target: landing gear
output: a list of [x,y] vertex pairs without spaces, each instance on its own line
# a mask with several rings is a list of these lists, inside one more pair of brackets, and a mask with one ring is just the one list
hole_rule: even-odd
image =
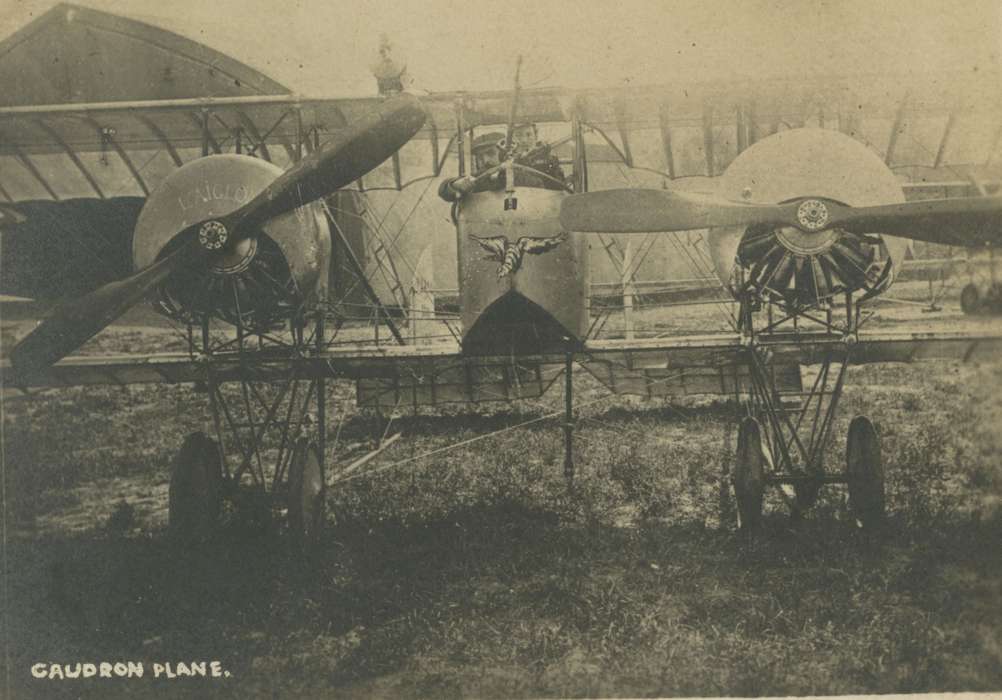
[[[324,351],[327,341],[322,310],[307,310],[290,318],[288,332],[245,326],[241,316],[232,321],[235,332],[210,332],[208,319],[201,319],[201,343],[189,325],[190,351],[203,358],[204,378],[198,387],[209,398],[214,438],[200,432],[188,435],[175,462],[170,491],[170,531],[189,542],[205,540],[224,511],[228,525],[248,534],[272,533],[284,519],[293,538],[300,542],[316,538],[324,522],[327,401],[326,369],[308,365],[312,354]],[[277,363],[278,370],[259,360],[262,355]]]
[[196,542],[208,539],[215,525],[220,511],[222,479],[220,455],[218,444],[202,432],[193,432],[186,437],[174,461],[169,490],[169,531],[174,538],[182,542]]
[[961,292],[960,299],[961,308],[964,313],[970,315],[981,312],[982,303],[981,294],[977,285],[972,282],[967,284]]
[[980,256],[977,251],[971,251],[973,256],[968,258],[969,283],[962,289],[960,299],[961,308],[965,314],[1002,314],[1002,284],[999,280],[997,260],[994,247],[990,245],[987,249],[987,275],[984,271],[979,272],[979,266],[974,263]]
[[961,292],[960,302],[963,312],[968,315],[981,314],[997,314],[1002,313],[1002,283],[993,283],[983,288],[972,281],[966,285]]
[[743,530],[752,530],[758,527],[761,518],[765,481],[764,469],[766,460],[764,456],[760,425],[755,418],[747,417],[741,421],[738,433],[733,480],[738,510],[739,528]]
[[325,492],[324,453],[326,392],[322,378],[302,378],[294,369],[289,375],[276,381],[242,378],[226,387],[217,382],[209,381],[213,410],[222,448],[224,483],[242,528],[249,532],[269,532],[280,522],[283,511],[290,534],[299,541],[316,538],[324,521]]
[[816,479],[796,484],[793,488],[794,497],[795,501],[794,508],[798,515],[803,512],[809,510],[816,502],[820,494],[821,487],[823,483],[820,479]]
[[[782,485],[785,495],[793,510],[794,517],[799,517],[816,503],[823,483],[822,478],[803,478],[796,483]],[[784,399],[780,403],[781,407],[788,413],[799,415],[803,409],[803,400],[788,400]],[[815,471],[814,476],[818,477],[823,476]],[[816,471],[822,465],[814,465]],[[808,473],[805,477],[812,476]]]
[[325,478],[317,444],[302,436],[296,442],[289,467],[288,486],[288,524],[291,535],[299,542],[305,542],[316,539],[324,523],[325,511]]
[[[768,486],[779,487],[796,519],[816,503],[822,487],[828,484],[847,484],[852,515],[863,528],[873,528],[883,520],[885,504],[883,472],[878,435],[869,419],[860,415],[851,422],[848,433],[846,469],[826,470],[825,461],[832,448],[837,411],[850,362],[858,347],[856,334],[860,320],[859,308],[850,294],[845,295],[845,322],[836,324],[830,306],[825,317],[798,307],[782,309],[786,316],[777,321],[770,312],[766,328],[755,330],[752,299],[742,301],[744,323],[741,330],[747,335],[746,376],[734,382],[745,393],[747,417],[740,423],[733,481],[742,529],[753,528],[760,522],[764,488]],[[815,339],[827,349],[806,359],[783,355],[783,342]],[[806,383],[802,363],[812,367],[813,379]],[[822,329],[804,330],[806,323]]]
[[848,433],[846,456],[846,475],[848,483],[850,509],[858,525],[865,529],[873,529],[882,523],[885,511],[884,473],[881,456],[879,438],[871,421],[864,416],[857,416],[851,422]]

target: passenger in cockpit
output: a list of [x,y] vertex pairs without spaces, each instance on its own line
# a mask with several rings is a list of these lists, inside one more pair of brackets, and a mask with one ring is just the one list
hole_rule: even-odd
[[515,163],[530,168],[536,172],[521,170],[516,172],[515,185],[557,190],[565,189],[565,175],[557,157],[551,151],[549,145],[539,141],[536,123],[527,122],[516,125],[513,131],[513,139],[516,143],[515,156]]
[[456,177],[445,180],[439,186],[439,196],[446,201],[455,202],[471,192],[504,189],[503,171],[499,171],[479,180],[475,180],[478,176],[499,165],[501,158],[500,144],[504,139],[504,134],[497,132],[492,132],[480,136],[475,139],[471,148],[473,159],[473,176]]

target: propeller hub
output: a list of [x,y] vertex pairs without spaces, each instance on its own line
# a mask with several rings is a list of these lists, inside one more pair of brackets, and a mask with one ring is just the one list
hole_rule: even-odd
[[225,245],[228,239],[228,231],[225,225],[221,222],[217,220],[210,220],[202,224],[199,229],[198,236],[199,242],[207,251],[218,251]]
[[822,229],[830,222],[830,216],[828,208],[824,202],[818,199],[805,199],[798,207],[796,216],[799,225],[806,231],[814,232]]

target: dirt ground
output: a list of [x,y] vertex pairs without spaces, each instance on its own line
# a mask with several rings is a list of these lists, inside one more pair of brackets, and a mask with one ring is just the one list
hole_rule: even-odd
[[[178,546],[165,534],[169,465],[185,433],[205,428],[209,416],[204,397],[183,386],[104,387],[3,395],[7,541],[7,629],[13,697],[239,696],[244,697],[529,697],[805,694],[1002,690],[1002,370],[1001,361],[977,365],[946,362],[851,367],[828,464],[841,464],[848,419],[863,412],[877,422],[887,474],[888,520],[880,533],[861,533],[848,515],[844,487],[826,487],[816,508],[797,521],[776,492],[767,497],[764,528],[753,536],[738,532],[720,483],[732,457],[737,406],[712,400],[672,402],[611,398],[580,409],[575,452],[578,477],[570,490],[562,478],[563,436],[554,418],[498,434],[490,433],[542,416],[561,404],[559,388],[537,403],[397,415],[392,430],[404,436],[352,479],[329,489],[327,526],[316,546],[300,553],[281,527],[252,533],[237,512],[226,515],[217,536],[202,546]],[[963,317],[949,294],[940,313],[924,313],[919,305],[880,305],[874,328],[999,329],[997,319]],[[351,384],[339,382],[331,390],[343,420],[338,444],[362,444],[387,427],[384,419],[353,407]],[[143,663],[144,678],[35,679],[32,666],[121,661]],[[90,348],[139,351],[161,344],[159,332],[125,324]],[[650,311],[639,319],[647,331],[706,324],[705,308],[690,315]],[[221,678],[178,676],[178,663],[218,661]],[[171,664],[175,678],[153,677],[155,664]],[[471,439],[465,446],[422,458],[428,452]],[[598,395],[583,379],[579,397]],[[921,299],[924,288],[913,282],[912,299]]]

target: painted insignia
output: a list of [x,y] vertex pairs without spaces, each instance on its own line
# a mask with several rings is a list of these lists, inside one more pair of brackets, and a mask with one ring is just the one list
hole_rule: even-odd
[[549,237],[520,237],[513,244],[505,236],[484,237],[468,236],[490,254],[484,258],[501,263],[497,271],[497,276],[499,280],[508,275],[513,274],[520,269],[524,254],[540,254],[553,249],[566,239],[566,232],[561,232],[555,236]]

